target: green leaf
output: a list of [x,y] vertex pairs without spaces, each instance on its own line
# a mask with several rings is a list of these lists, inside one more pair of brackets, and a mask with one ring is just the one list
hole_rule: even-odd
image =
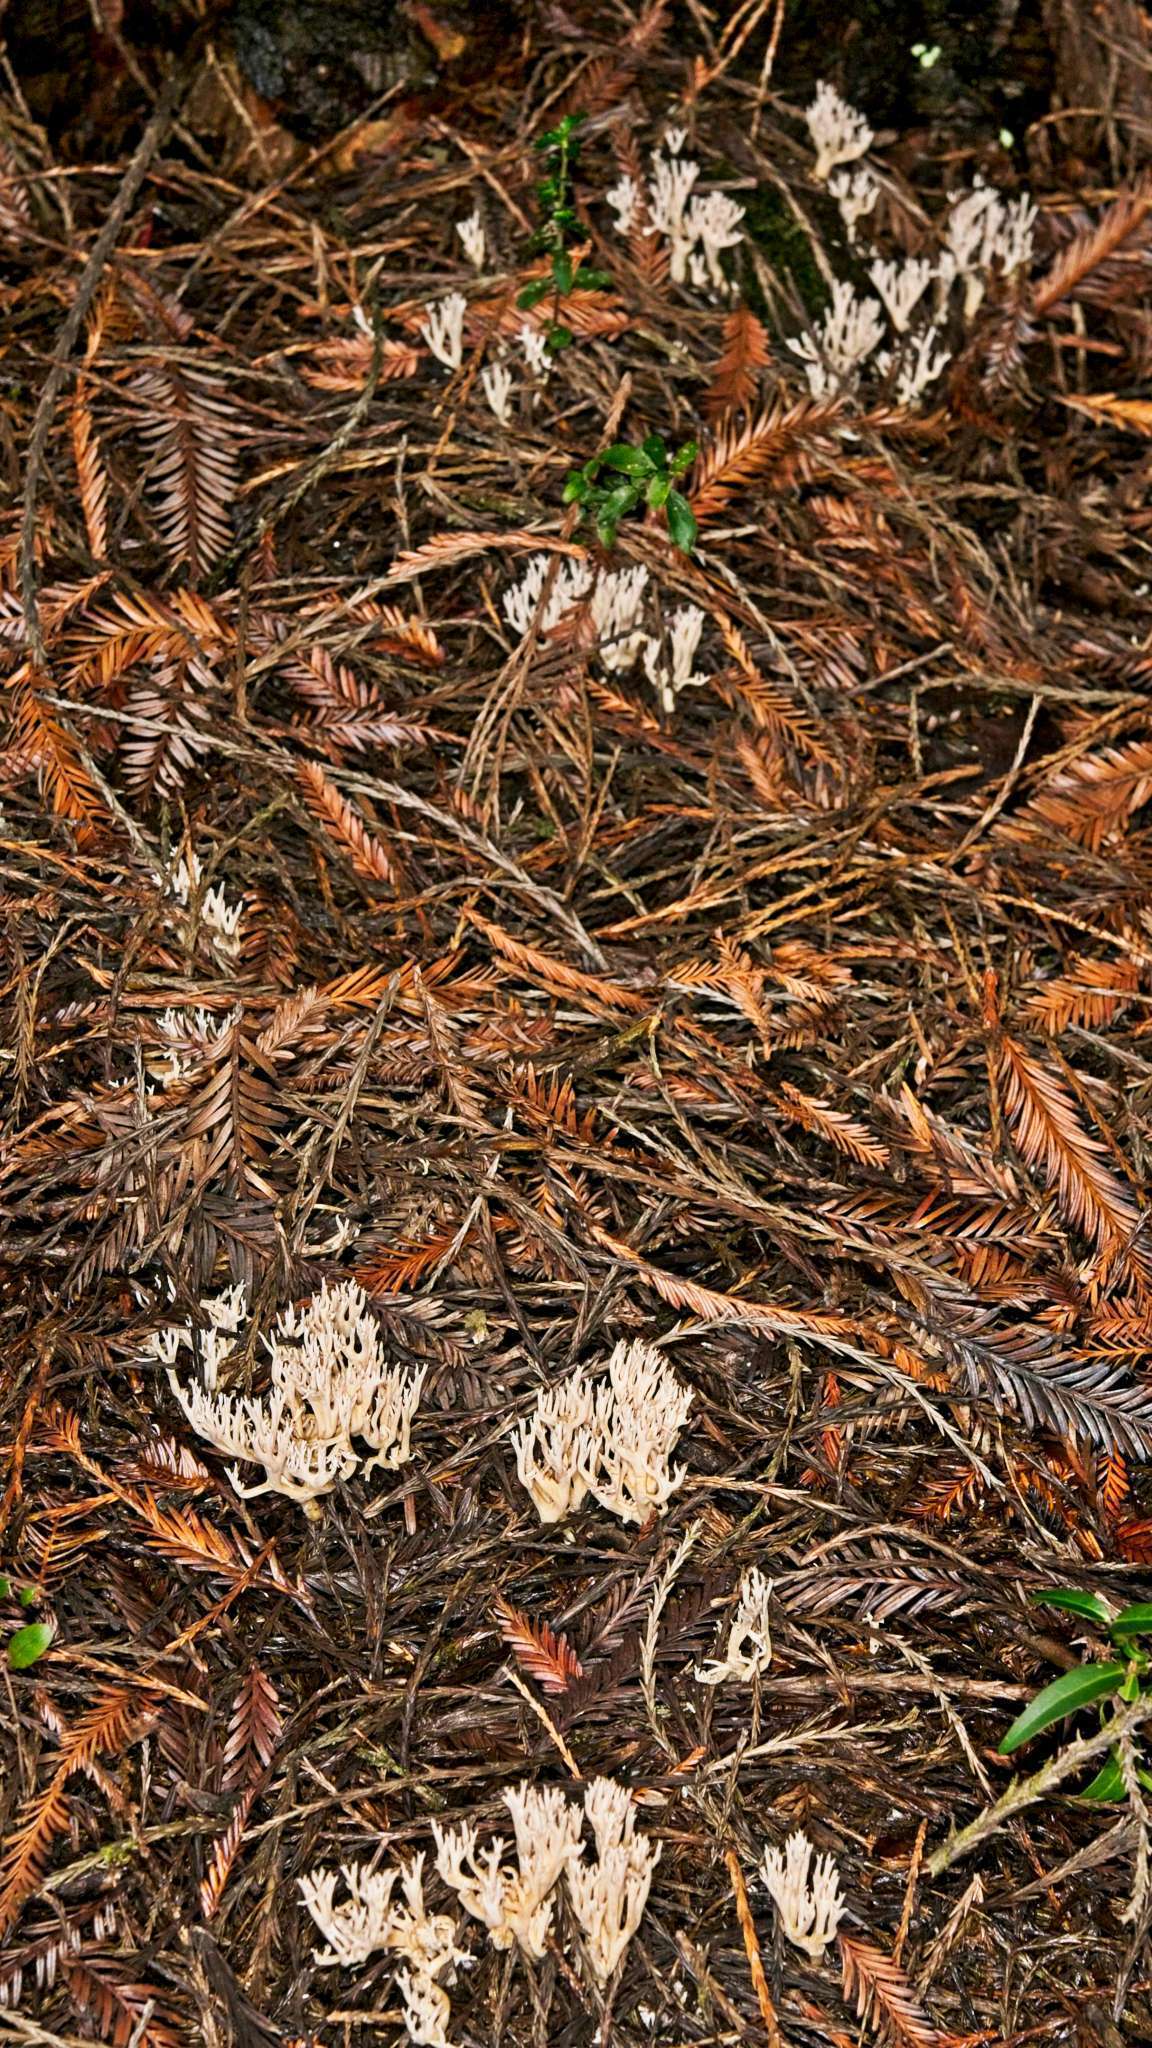
[[565,249],[560,249],[552,257],[552,274],[558,292],[562,295],[566,294],[571,290],[573,279],[573,263],[570,255]]
[[607,491],[603,501],[603,510],[608,516],[618,520],[623,514],[633,509],[640,495],[639,486],[630,480],[619,484]]
[[698,522],[689,502],[678,491],[670,490],[667,500],[666,509],[669,533],[676,547],[686,553],[691,552],[698,536]]
[[596,529],[599,540],[606,549],[611,549],[615,543],[618,525],[618,521],[607,517],[602,514],[597,520]]
[[12,1590],[10,1582],[6,1576],[0,1575],[0,1598],[11,1598]]
[[1128,1665],[1118,1662],[1088,1664],[1063,1674],[1043,1689],[1014,1721],[999,1745],[999,1754],[1009,1755],[1059,1720],[1096,1700],[1120,1691],[1127,1674]]
[[648,486],[646,496],[648,505],[654,509],[660,509],[665,505],[672,488],[670,480],[665,476],[657,476],[652,479]]
[[7,1648],[8,1662],[12,1669],[23,1670],[34,1664],[49,1649],[56,1633],[55,1624],[51,1622],[40,1622],[30,1624],[16,1631],[9,1640]]
[[1033,1593],[1029,1596],[1033,1604],[1052,1606],[1096,1621],[1107,1626],[1111,1619],[1111,1610],[1108,1604],[1097,1595],[1076,1589],[1066,1588],[1052,1588]]
[[1108,1625],[1111,1633],[1115,1636],[1152,1633],[1152,1603],[1137,1603],[1124,1608]]
[[562,324],[554,323],[546,331],[546,338],[549,348],[554,352],[559,352],[571,346],[574,337],[571,330]]
[[655,434],[646,437],[641,445],[644,453],[648,456],[651,466],[661,472],[666,472],[668,465],[668,452],[662,436]]
[[586,503],[590,494],[592,486],[588,479],[579,472],[568,478],[562,491],[562,502],[566,504],[575,503]]
[[613,282],[612,274],[599,270],[581,268],[577,274],[575,282],[578,287],[587,290],[608,288]]
[[522,289],[517,298],[517,304],[520,309],[527,310],[535,306],[548,294],[551,288],[551,279],[542,279],[534,281]]
[[1098,1802],[1123,1800],[1127,1796],[1118,1756],[1114,1751],[1096,1775],[1078,1796],[1084,1799]]
[[17,1592],[17,1598],[20,1604],[25,1607],[33,1605],[39,1597],[38,1588],[32,1585],[26,1585],[19,1588]]
[[646,477],[652,474],[653,464],[646,451],[624,444],[617,444],[605,450],[601,458],[605,466],[632,476]]

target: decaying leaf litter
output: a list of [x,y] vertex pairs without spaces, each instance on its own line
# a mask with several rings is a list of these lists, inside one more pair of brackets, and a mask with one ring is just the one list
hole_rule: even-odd
[[[1011,1780],[997,1743],[1041,1684],[1108,1648],[1094,1621],[1034,1604],[1053,1584],[1139,1601],[1152,1555],[1152,1262],[1145,1199],[1152,727],[1148,715],[1148,26],[1114,0],[1090,37],[1058,7],[1002,39],[997,65],[1041,65],[1045,97],[1024,133],[973,110],[894,122],[853,91],[853,36],[815,55],[799,7],[529,10],[464,87],[451,68],[469,38],[438,24],[439,76],[381,84],[367,112],[317,141],[253,93],[221,25],[185,23],[184,54],[141,53],[123,154],[67,160],[11,79],[3,102],[4,440],[14,508],[4,529],[5,1555],[10,1654],[0,2029],[18,2040],[593,2042],[1104,2040],[1150,2032],[1141,1698],[1119,1709],[1128,1803],[1079,1802],[1079,1749],[1103,1760],[1092,1712],[1027,1751],[1028,1796],[982,1821]],[[609,553],[569,476],[647,443]],[[542,197],[553,133],[575,137],[569,188]],[[669,461],[695,441],[681,485],[699,532],[668,515]]]

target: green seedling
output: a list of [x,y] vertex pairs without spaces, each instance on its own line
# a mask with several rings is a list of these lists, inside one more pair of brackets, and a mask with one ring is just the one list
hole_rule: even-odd
[[580,224],[572,200],[572,181],[579,154],[578,132],[582,116],[570,113],[537,140],[535,147],[543,158],[544,176],[535,189],[544,219],[534,238],[534,248],[550,256],[550,275],[533,281],[518,294],[517,305],[528,311],[551,294],[553,318],[544,335],[553,353],[571,345],[573,334],[557,317],[560,301],[575,289],[596,289],[612,282],[607,273],[581,267],[568,246],[576,236]]
[[[1131,1604],[1117,1613],[1099,1596],[1075,1588],[1051,1588],[1031,1596],[1035,1604],[1058,1608],[1096,1624],[1107,1636],[1114,1654],[1108,1659],[1091,1661],[1063,1674],[1042,1689],[1016,1718],[998,1746],[1001,1754],[1010,1755],[1051,1726],[1085,1706],[1098,1705],[1101,1727],[1106,1728],[1108,1703],[1127,1704],[1139,1698],[1148,1687],[1152,1656],[1139,1646],[1139,1638],[1152,1636],[1152,1603]],[[1079,1796],[1092,1801],[1124,1800],[1127,1794],[1118,1754],[1115,1750]],[[1152,1791],[1152,1774],[1140,1766],[1137,1775],[1142,1786]]]
[[[38,1660],[50,1647],[56,1633],[55,1624],[49,1621],[29,1623],[15,1630],[8,1638],[6,1652],[9,1668],[16,1670],[27,1669]],[[34,1605],[40,1595],[34,1585],[15,1585],[5,1576],[0,1575],[0,1600],[15,1600],[23,1609]]]
[[[691,466],[698,452],[696,442],[685,443],[671,456],[662,437],[653,433],[639,447],[617,443],[568,476],[562,497],[566,504],[578,504],[595,522],[597,536],[605,547],[613,546],[620,521],[642,503],[664,514],[672,542],[685,553],[690,552],[698,534],[697,520],[688,501],[675,487],[676,480]],[[601,470],[609,471],[608,479],[601,480]]]

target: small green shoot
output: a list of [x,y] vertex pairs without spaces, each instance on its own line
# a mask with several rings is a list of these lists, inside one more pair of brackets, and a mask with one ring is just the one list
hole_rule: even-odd
[[[8,1639],[6,1652],[9,1668],[16,1670],[27,1669],[45,1653],[53,1641],[56,1631],[55,1622],[45,1621],[30,1623],[17,1629]],[[5,1575],[0,1575],[0,1600],[14,1600],[25,1610],[36,1603],[39,1596],[38,1587],[30,1584],[15,1584]]]
[[[1018,1715],[999,1744],[1000,1754],[1011,1755],[1036,1736],[1086,1706],[1099,1704],[1102,1727],[1107,1727],[1106,1702],[1130,1703],[1142,1695],[1152,1670],[1152,1655],[1136,1646],[1136,1638],[1152,1634],[1152,1603],[1136,1603],[1116,1613],[1102,1597],[1074,1588],[1050,1588],[1031,1596],[1035,1604],[1062,1610],[1094,1623],[1109,1639],[1115,1655],[1107,1660],[1093,1660],[1066,1672],[1045,1686]],[[1122,1800],[1127,1794],[1118,1754],[1115,1750],[1079,1796],[1092,1801]],[[1137,1772],[1141,1784],[1152,1790],[1152,1775],[1141,1767]]]
[[535,147],[543,157],[545,174],[536,189],[544,219],[534,238],[535,248],[551,256],[551,275],[531,282],[518,294],[517,305],[529,311],[551,293],[553,318],[544,335],[550,349],[555,353],[572,344],[572,331],[558,320],[559,302],[575,289],[596,289],[612,283],[608,273],[581,268],[568,247],[580,224],[572,200],[572,181],[579,154],[578,132],[582,116],[570,113],[537,140]]
[[[608,548],[614,545],[620,521],[643,501],[651,509],[663,512],[673,544],[687,554],[694,546],[698,530],[696,518],[687,499],[675,487],[676,480],[691,466],[698,452],[696,442],[685,443],[671,456],[662,437],[653,433],[639,447],[618,443],[596,456],[581,469],[570,474],[564,486],[563,501],[577,504],[594,519],[598,538]],[[611,473],[607,480],[601,480],[602,469]]]
[[17,1670],[27,1669],[41,1658],[50,1647],[56,1633],[54,1624],[50,1622],[30,1623],[16,1631],[9,1639],[7,1647],[7,1657],[10,1668]]

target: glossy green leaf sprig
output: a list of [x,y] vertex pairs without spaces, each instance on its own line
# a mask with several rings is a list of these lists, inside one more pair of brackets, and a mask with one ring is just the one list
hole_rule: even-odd
[[[569,475],[563,490],[564,503],[577,503],[595,522],[598,537],[605,547],[613,546],[620,522],[641,503],[664,514],[672,542],[685,553],[690,552],[698,534],[697,520],[688,501],[675,487],[676,480],[691,466],[698,452],[696,442],[686,442],[671,456],[662,436],[653,433],[638,447],[626,443],[612,446]],[[601,480],[601,470],[609,471],[608,479]]]
[[[1108,1638],[1115,1654],[1110,1658],[1090,1661],[1066,1672],[1045,1686],[1018,1715],[999,1744],[1000,1754],[1011,1755],[1036,1736],[1082,1708],[1099,1703],[1102,1728],[1107,1726],[1105,1711],[1108,1702],[1129,1703],[1146,1691],[1152,1669],[1152,1656],[1139,1646],[1138,1638],[1152,1635],[1152,1603],[1135,1603],[1115,1612],[1100,1596],[1073,1588],[1050,1588],[1031,1596],[1035,1604],[1054,1607],[1096,1624]],[[1118,1754],[1114,1752],[1080,1796],[1095,1801],[1123,1800],[1127,1794]],[[1141,1785],[1152,1790],[1152,1775],[1142,1767],[1137,1770]]]
[[[52,1621],[30,1622],[17,1629],[8,1637],[6,1651],[9,1668],[16,1670],[27,1669],[47,1651],[55,1637],[55,1625]],[[0,1575],[0,1601],[14,1600],[25,1609],[35,1604],[39,1597],[38,1589],[31,1585],[14,1585],[7,1576]]]
[[570,345],[574,335],[556,316],[560,301],[575,289],[592,290],[612,283],[609,273],[580,267],[567,246],[580,227],[572,196],[572,179],[579,155],[578,132],[582,117],[577,114],[565,115],[556,127],[538,138],[535,147],[544,159],[545,175],[535,188],[544,219],[534,238],[535,247],[551,255],[551,275],[532,281],[518,295],[517,306],[529,311],[551,293],[553,300],[553,318],[544,335],[551,351],[556,352]]

